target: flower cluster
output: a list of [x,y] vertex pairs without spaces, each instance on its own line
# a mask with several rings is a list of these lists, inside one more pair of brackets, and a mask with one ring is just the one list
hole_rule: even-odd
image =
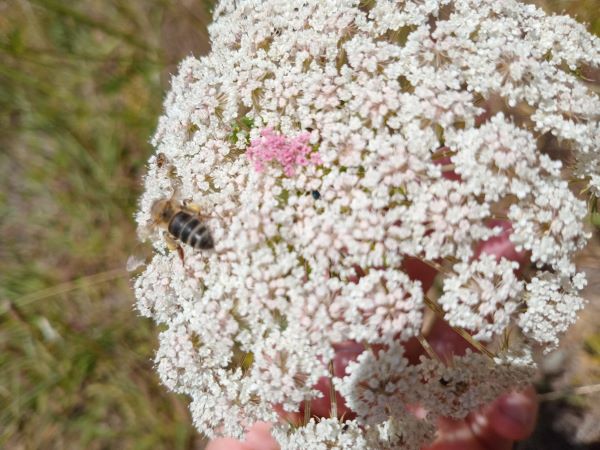
[[296,166],[318,165],[321,162],[318,153],[312,151],[308,143],[310,135],[307,131],[292,139],[288,139],[284,136],[276,134],[272,128],[265,128],[260,133],[260,138],[254,139],[251,143],[246,152],[247,157],[253,162],[255,168],[258,172],[262,172],[267,164],[272,161],[276,161],[283,167],[283,171],[286,176],[294,176]]
[[[580,69],[600,66],[600,41],[569,17],[545,15],[540,9],[514,0],[221,0],[209,30],[213,49],[208,56],[184,59],[173,81],[153,143],[160,157],[151,157],[137,219],[141,236],[152,241],[157,253],[134,283],[140,312],[163,325],[155,364],[167,387],[190,396],[194,423],[204,434],[239,437],[256,421],[276,422],[272,432],[284,449],[324,448],[419,449],[434,437],[437,416],[462,417],[503,390],[528,382],[535,366],[530,356],[532,348],[552,349],[585,303],[579,294],[586,280],[573,263],[574,255],[587,244],[586,203],[568,188],[567,175],[600,196],[600,98],[578,75]],[[196,251],[181,242],[180,252],[168,251],[165,230],[155,228],[151,205],[163,197],[199,206],[215,240],[214,251]],[[431,353],[415,362],[402,349],[417,337],[426,347],[428,310],[445,320],[480,351],[444,360]],[[540,150],[541,137],[553,136],[572,152],[574,165],[567,168]],[[335,368],[336,349],[345,341],[359,344],[365,350],[341,372]],[[277,417],[293,414],[308,419],[289,425]],[[325,383],[346,402],[343,408],[322,387]],[[325,414],[316,407],[325,400],[333,403]],[[510,245],[510,251],[496,251],[499,242]],[[415,404],[425,412],[416,416]]]

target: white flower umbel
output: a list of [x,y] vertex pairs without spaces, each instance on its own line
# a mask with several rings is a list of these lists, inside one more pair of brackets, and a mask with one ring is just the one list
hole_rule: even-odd
[[528,350],[521,355],[507,354],[492,360],[483,355],[468,350],[464,356],[454,356],[447,365],[437,361],[422,359],[418,367],[424,383],[421,403],[429,412],[429,418],[441,417],[451,417],[458,420],[464,418],[475,409],[493,400],[507,390],[523,388],[531,379],[535,372],[535,365]]
[[[138,311],[162,326],[155,366],[168,388],[190,396],[194,424],[207,435],[243,436],[245,428],[258,421],[278,421],[274,410],[307,413],[311,400],[324,395],[314,387],[331,378],[334,356],[341,343],[357,341],[367,349],[334,383],[357,415],[353,422],[326,418],[293,425],[274,424],[274,433],[283,448],[418,448],[433,438],[433,420],[438,414],[460,418],[504,389],[519,386],[530,378],[532,363],[502,355],[511,350],[524,355],[532,344],[552,349],[584,303],[578,295],[584,284],[573,263],[574,254],[587,244],[585,201],[570,191],[567,177],[588,186],[590,192],[600,196],[600,98],[578,74],[600,65],[600,40],[567,16],[548,16],[535,7],[512,0],[302,0],[223,0],[215,7],[215,19],[209,30],[213,50],[205,57],[184,59],[174,77],[153,142],[157,153],[151,157],[137,216],[140,237],[151,242],[156,254],[135,282]],[[434,359],[411,365],[401,349],[408,340],[420,336],[427,307],[432,308],[486,354],[451,358],[447,366]],[[151,212],[157,200],[171,200],[176,206],[192,205],[213,236],[214,250],[196,250],[180,240],[176,251]],[[521,264],[522,276],[508,258],[479,251],[488,239],[500,239],[504,232],[534,265]],[[573,167],[565,167],[542,152],[539,144],[551,135],[572,151]],[[409,269],[412,260],[436,269],[441,290],[439,298],[424,292],[426,283]],[[415,418],[407,404],[420,404],[428,409],[427,418]],[[510,222],[508,229],[493,225],[500,221]]]
[[[528,352],[524,351],[522,355],[505,354],[492,360],[487,356],[467,350],[465,356],[454,356],[446,363],[437,360],[422,358],[419,364],[412,364],[405,358],[402,345],[396,344],[385,350],[367,350],[347,366],[345,378],[334,378],[335,386],[345,399],[348,406],[357,413],[357,421],[366,428],[384,430],[394,426],[396,437],[401,437],[407,448],[419,448],[434,438],[435,419],[439,417],[450,417],[460,420],[477,408],[494,399],[506,390],[523,388],[535,372],[535,365]],[[411,411],[417,403],[426,409],[426,417],[418,418]],[[405,429],[397,429],[402,424],[421,431],[413,435]],[[415,436],[419,436],[418,440],[411,441]]]
[[521,202],[511,205],[508,211],[508,218],[512,221],[514,231],[510,239],[517,244],[517,250],[526,250],[531,252],[531,260],[539,266],[549,265],[563,274],[568,274],[571,270],[572,265],[570,261],[573,254],[585,246],[590,235],[585,232],[583,220],[587,214],[587,210],[585,202],[578,200],[570,190],[566,181],[551,179],[545,177],[537,180],[532,186],[532,192],[527,203]]
[[533,278],[531,282],[527,285],[527,289],[523,296],[527,306],[526,311],[519,316],[519,324],[526,336],[550,349],[558,345],[560,335],[577,319],[577,314],[585,304],[585,300],[576,294],[580,290],[587,284],[583,273],[574,274],[573,280],[547,272],[541,272],[538,277]]
[[348,406],[357,413],[359,422],[370,424],[384,423],[388,417],[401,417],[407,413],[406,406],[420,400],[418,393],[420,382],[419,374],[415,367],[410,365],[408,360],[404,356],[403,345],[396,343],[387,350],[374,351],[369,349],[359,355],[356,361],[350,363],[346,369],[348,375],[342,379],[334,379],[336,387],[345,399]]
[[[263,402],[267,402],[274,405],[279,404],[287,411],[297,411],[299,405],[305,400],[317,397],[318,392],[314,392],[313,387],[319,378],[328,374],[326,367],[321,361],[315,358],[306,334],[299,334],[300,330],[293,324],[282,332],[273,331],[265,338],[253,346],[253,356],[255,360],[248,377],[252,380],[256,387],[256,391]],[[297,328],[294,332],[290,332],[293,328]]]
[[502,258],[497,262],[495,256],[484,254],[477,259],[469,263],[458,263],[452,269],[452,274],[444,279],[443,294],[438,301],[446,313],[445,318],[451,326],[467,329],[472,332],[475,339],[489,341],[492,337],[501,333],[506,329],[518,305],[518,297],[523,287],[523,283],[516,278],[515,271],[520,265],[516,262]]
[[411,281],[408,276],[397,270],[384,270],[372,269],[355,284],[349,283],[342,287],[335,303],[331,305],[330,312],[336,321],[348,325],[347,337],[360,342],[367,341],[371,342],[392,343],[397,339],[404,341],[419,334],[422,325],[423,313],[423,291],[420,283]]
[[433,423],[425,420],[420,420],[411,414],[407,413],[400,417],[389,417],[387,420],[376,427],[372,427],[366,432],[370,445],[369,449],[375,448],[385,450],[393,450],[397,449],[410,450],[418,450],[422,449],[424,444],[432,442],[435,438],[436,428]]
[[306,424],[303,427],[297,428],[286,426],[274,429],[273,434],[280,444],[282,448],[290,450],[369,450],[370,448],[362,430],[355,421],[343,421],[333,418],[317,420],[313,418]]

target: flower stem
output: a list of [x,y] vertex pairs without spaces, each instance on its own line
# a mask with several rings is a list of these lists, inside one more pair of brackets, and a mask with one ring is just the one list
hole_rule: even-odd
[[[487,356],[491,359],[493,359],[495,355],[488,349],[483,345],[472,337],[467,331],[462,328],[458,327],[453,327],[451,328],[471,345],[479,351]],[[425,296],[425,302],[428,307],[437,314],[440,318],[444,319],[444,312],[440,305],[439,305],[433,300],[427,296]]]

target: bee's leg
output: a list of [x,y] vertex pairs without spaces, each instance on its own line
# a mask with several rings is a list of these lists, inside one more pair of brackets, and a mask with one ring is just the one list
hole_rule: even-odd
[[169,249],[169,250],[174,251],[176,250],[182,262],[184,261],[184,254],[183,249],[178,243],[171,235],[167,234],[165,236],[165,240]]
[[164,237],[168,248],[172,251],[176,250],[176,249],[178,246],[178,244],[176,240],[169,234],[165,234]]
[[183,248],[179,245],[177,245],[177,249],[178,255],[182,263],[184,263],[184,253]]

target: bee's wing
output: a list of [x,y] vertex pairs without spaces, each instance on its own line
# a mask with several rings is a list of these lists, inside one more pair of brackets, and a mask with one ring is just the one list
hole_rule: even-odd
[[137,255],[130,255],[127,260],[126,265],[126,270],[129,272],[133,272],[135,271],[139,268],[146,265],[146,260],[143,258],[141,258]]
[[150,253],[148,246],[142,244],[138,244],[131,255],[128,258],[126,264],[126,270],[129,272],[133,272],[146,265],[149,259]]

